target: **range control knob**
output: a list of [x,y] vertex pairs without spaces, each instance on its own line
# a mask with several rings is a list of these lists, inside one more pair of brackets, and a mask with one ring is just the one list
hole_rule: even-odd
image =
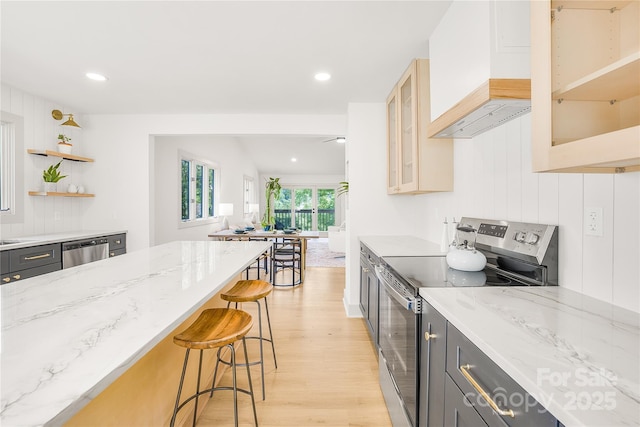
[[526,235],[526,233],[521,231],[517,231],[514,237],[514,238],[517,242],[521,243],[525,243]]
[[539,236],[536,234],[531,232],[527,232],[525,238],[525,243],[532,245],[535,245],[539,240]]

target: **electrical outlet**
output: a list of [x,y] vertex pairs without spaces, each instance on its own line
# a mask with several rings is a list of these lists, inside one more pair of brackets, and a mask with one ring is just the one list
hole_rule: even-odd
[[60,221],[62,217],[61,214],[61,212],[54,212],[54,221]]
[[584,231],[585,235],[596,236],[603,236],[603,209],[600,207],[589,207],[585,208],[584,217]]

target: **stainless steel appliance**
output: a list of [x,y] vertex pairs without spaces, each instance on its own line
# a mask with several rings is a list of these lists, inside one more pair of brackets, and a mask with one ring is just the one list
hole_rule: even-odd
[[81,240],[64,243],[62,247],[62,268],[64,269],[87,263],[104,259],[109,258],[109,244],[107,238],[97,238],[93,239]]
[[557,226],[471,218],[461,218],[460,224],[474,229],[476,234],[476,248],[486,256],[487,262],[484,270],[471,272],[454,270],[449,267],[444,256],[420,257],[383,257],[380,265],[376,267],[376,274],[381,282],[379,301],[379,356],[380,382],[394,427],[415,427],[428,425],[420,420],[420,404],[427,404],[421,398],[420,377],[428,374],[425,366],[420,366],[421,337],[425,331],[421,331],[422,301],[419,295],[420,287],[520,286],[542,286],[558,284],[558,232]]

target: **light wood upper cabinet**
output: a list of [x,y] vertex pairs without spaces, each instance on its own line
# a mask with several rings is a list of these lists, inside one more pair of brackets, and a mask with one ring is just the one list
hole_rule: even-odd
[[427,128],[430,118],[429,61],[425,59],[415,59],[411,64],[387,98],[387,190],[389,194],[423,193],[445,191],[453,191],[453,139],[433,139],[427,137]]
[[640,1],[600,1],[554,0],[552,1],[531,1],[532,51],[532,123],[533,171],[580,172],[600,172],[604,173],[640,171]]

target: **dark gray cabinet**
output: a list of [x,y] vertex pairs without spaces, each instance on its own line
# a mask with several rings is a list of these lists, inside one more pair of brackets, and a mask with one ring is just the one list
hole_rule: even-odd
[[55,244],[50,244],[10,250],[1,252],[2,279],[0,283],[4,284],[27,278],[37,276],[62,269],[61,256],[61,243]]
[[[446,372],[452,383],[451,390],[446,393],[445,410],[445,425],[462,425],[459,420],[464,412],[466,419],[471,416],[468,409],[475,411],[487,426],[540,427],[556,427],[559,423],[548,411],[457,329],[449,323],[447,329],[447,345]],[[453,386],[459,392],[454,394]]]
[[423,305],[420,347],[420,390],[419,421],[420,427],[442,427],[444,420],[444,409],[445,399],[444,395],[446,372],[446,343],[447,321],[435,308],[423,300]]
[[449,427],[486,427],[487,425],[483,419],[473,407],[471,402],[465,396],[449,376],[445,376],[445,391],[444,398],[446,402],[446,412],[443,425]]
[[112,235],[107,237],[109,244],[109,257],[112,257],[122,255],[126,253],[126,234],[122,233],[123,234]]
[[371,252],[365,245],[361,244],[360,259],[360,287],[359,291],[360,299],[360,308],[367,325],[372,340],[377,350],[378,346],[378,323],[379,301],[379,282],[375,273],[375,267],[379,261],[376,255]]

